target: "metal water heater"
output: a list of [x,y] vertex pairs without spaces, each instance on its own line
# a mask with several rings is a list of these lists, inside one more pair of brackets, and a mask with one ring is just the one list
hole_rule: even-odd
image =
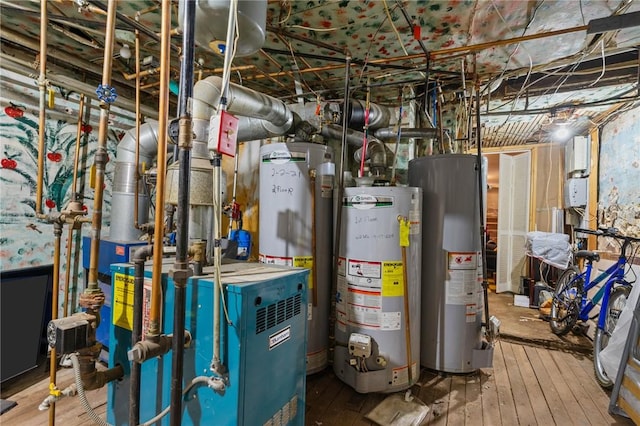
[[331,263],[333,224],[333,184],[335,171],[332,148],[323,145],[299,142],[295,143],[280,143],[264,145],[260,148],[260,164],[259,259],[262,263],[311,268],[309,280],[307,375],[323,370],[328,364],[330,293],[331,285]]
[[342,203],[341,239],[338,263],[334,360],[333,367],[337,376],[360,393],[401,391],[413,385],[419,379],[420,339],[421,243],[421,223],[422,199],[420,188],[402,187],[345,187]]
[[490,367],[494,347],[485,347],[482,337],[482,322],[483,304],[479,185],[478,181],[479,167],[476,155],[447,154],[417,158],[409,162],[409,184],[423,189],[422,274],[421,349],[421,366],[440,371],[454,373],[467,373],[483,367]]
[[[191,277],[187,283],[185,328],[191,334],[191,342],[184,352],[184,395],[182,425],[304,425],[306,372],[304,356],[306,351],[307,270],[244,262],[222,264],[223,301],[221,328],[221,360],[229,373],[224,392],[214,390],[205,384],[189,385],[194,379],[211,376],[211,364],[213,356],[213,292],[216,285],[211,267],[205,268],[204,275]],[[130,264],[116,264],[112,266],[113,286],[113,303],[111,337],[113,350],[109,352],[109,366],[120,364],[125,367],[125,378],[108,383],[107,420],[110,425],[127,425],[129,420],[130,368],[127,352],[131,347],[132,310],[134,266]],[[148,360],[141,365],[140,420],[146,422],[169,406],[172,377],[172,352]],[[162,267],[162,280],[164,307],[162,313],[162,333],[172,333],[174,305],[174,284],[168,272],[175,260],[167,258]],[[152,268],[150,263],[144,271],[144,299],[148,298],[151,285]],[[170,416],[166,415],[155,424],[169,425]]]

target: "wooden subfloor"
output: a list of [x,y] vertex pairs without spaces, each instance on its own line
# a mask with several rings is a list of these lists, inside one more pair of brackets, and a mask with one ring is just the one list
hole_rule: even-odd
[[[633,425],[628,418],[608,414],[609,394],[601,389],[593,377],[592,361],[584,355],[509,342],[504,339],[496,345],[493,368],[483,369],[469,375],[445,375],[423,370],[419,383],[412,388],[414,394],[430,408],[423,425],[507,425]],[[358,394],[336,377],[330,369],[307,377],[306,425],[317,426],[373,425],[365,415],[389,395],[381,394]],[[42,378],[29,387],[11,395],[8,399],[17,402],[17,406],[0,416],[0,425],[38,426],[48,424],[48,412],[38,411],[37,407],[47,394],[48,378],[41,373]],[[62,426],[93,425],[77,397],[64,399],[56,404],[56,424]],[[102,418],[106,418],[106,388],[87,393],[92,406]],[[73,382],[72,369],[63,369],[58,372],[57,382],[60,388]],[[8,389],[2,389],[4,399]]]

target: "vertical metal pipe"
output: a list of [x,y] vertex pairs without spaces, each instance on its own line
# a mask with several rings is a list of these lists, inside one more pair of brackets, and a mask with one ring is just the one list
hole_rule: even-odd
[[189,106],[193,93],[193,80],[195,47],[194,43],[195,17],[195,0],[185,0],[184,5],[183,28],[183,52],[181,60],[180,77],[180,87],[178,103],[179,128],[178,145],[179,176],[178,187],[176,246],[176,257],[172,275],[174,279],[174,318],[172,348],[172,369],[170,402],[171,406],[170,417],[170,425],[177,426],[181,425],[182,403],[185,321],[186,285],[190,273],[188,261],[189,213],[191,161],[192,133],[192,119]]
[[161,28],[160,81],[158,135],[157,178],[156,203],[154,235],[154,241],[152,279],[152,290],[150,314],[149,336],[155,337],[160,335],[160,320],[162,296],[162,267],[164,227],[164,212],[163,207],[165,203],[166,160],[167,142],[169,97],[170,47],[171,13],[171,0],[162,0]]
[[[60,256],[62,228],[62,224],[59,220],[54,223],[54,254],[53,273],[51,315],[51,320],[58,319],[59,291]],[[52,347],[50,353],[50,391],[55,388],[57,368],[57,355],[55,347]],[[55,404],[54,402],[50,404],[49,413],[49,425],[52,426],[55,424]]]
[[[77,193],[77,184],[79,163],[81,139],[82,137],[83,119],[85,94],[81,94],[79,102],[78,117],[76,141],[74,156],[72,188],[71,193],[71,202],[79,201],[79,197]],[[67,241],[66,258],[66,265],[64,287],[63,311],[62,315],[65,316],[69,315],[68,308],[68,303],[71,275],[71,259],[74,236],[74,226],[69,226]]]
[[38,165],[36,195],[36,215],[42,215],[42,198],[44,174],[44,161],[46,149],[45,145],[46,101],[46,77],[47,55],[47,29],[48,25],[47,6],[47,0],[42,0],[40,6],[41,6],[40,29],[40,73],[38,82],[40,98],[39,99],[39,121],[38,144]]
[[311,203],[311,228],[312,267],[311,275],[312,285],[312,305],[315,307],[318,303],[318,280],[317,273],[318,269],[316,243],[316,234],[317,230],[316,225],[316,183],[317,169],[309,169],[310,181]]
[[[103,194],[103,189],[105,173],[105,167],[107,160],[107,147],[108,126],[110,106],[109,102],[101,101],[100,108],[99,132],[98,137],[98,144],[95,156],[95,189],[92,222],[90,261],[90,265],[88,273],[88,283],[85,293],[99,293],[100,289],[98,285],[98,271],[99,245],[101,237]],[[103,72],[102,79],[102,86],[110,88],[115,29],[116,5],[116,0],[109,0],[108,5],[105,39]]]
[[221,202],[220,197],[221,165],[221,156],[218,154],[214,154],[211,163],[213,167],[214,210],[214,236],[215,240],[214,245],[214,275],[215,279],[213,303],[213,351],[212,370],[217,373],[220,373],[221,367],[220,329],[221,325],[220,311],[221,297],[220,269],[221,247],[219,238],[220,232],[220,222],[218,219],[219,206]]
[[[152,246],[145,246],[136,250],[133,259],[135,267],[134,278],[134,294],[133,319],[131,339],[132,347],[142,339],[142,311],[143,297],[144,275],[144,264],[146,259],[152,251]],[[141,370],[141,364],[137,362],[131,362],[130,387],[129,416],[129,425],[139,425],[140,409]]]
[[[135,90],[136,128],[135,132],[136,136],[135,163],[136,168],[135,173],[134,206],[134,228],[139,229],[138,217],[139,201],[139,185],[141,177],[140,174],[139,158],[140,152],[140,127],[141,123],[140,100],[140,41],[139,32],[136,28],[135,33],[135,39],[136,83]],[[136,21],[140,18],[138,13],[136,16]]]
[[334,328],[336,311],[335,296],[337,289],[337,279],[338,273],[337,264],[339,257],[340,242],[342,215],[342,199],[344,192],[344,169],[347,156],[347,136],[348,116],[347,112],[349,107],[350,87],[350,77],[351,55],[347,52],[345,60],[345,76],[344,93],[342,125],[343,131],[341,143],[341,157],[338,181],[337,209],[336,216],[336,223],[334,241],[332,269],[331,297],[329,337],[330,343],[330,350],[329,363],[333,364],[333,349],[335,345],[335,332]]
[[85,95],[81,93],[79,101],[78,118],[76,141],[74,156],[72,190],[72,194],[71,201],[78,201],[77,188],[78,171],[79,165],[80,149],[82,133],[83,125],[83,119]]
[[482,159],[482,147],[480,111],[480,87],[478,82],[476,82],[476,106],[475,110],[476,132],[477,156],[478,178],[479,199],[480,221],[481,246],[483,271],[482,270],[483,282],[482,280],[484,303],[484,319],[486,325],[489,321],[488,292],[487,270],[486,257],[486,236],[484,210],[484,197]]

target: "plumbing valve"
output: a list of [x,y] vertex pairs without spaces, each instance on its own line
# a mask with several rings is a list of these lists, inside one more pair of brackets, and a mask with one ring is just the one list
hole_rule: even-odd
[[99,100],[108,103],[113,103],[117,98],[116,88],[109,85],[105,85],[101,84],[97,86],[96,93]]

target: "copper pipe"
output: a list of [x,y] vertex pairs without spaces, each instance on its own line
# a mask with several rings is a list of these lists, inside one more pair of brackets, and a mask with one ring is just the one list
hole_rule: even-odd
[[[519,43],[523,41],[549,37],[586,30],[588,26],[579,26],[570,28],[542,33],[523,36],[509,39],[499,40],[473,45],[431,51],[429,57],[432,60],[436,60],[436,56],[448,55],[460,52],[465,52],[469,53],[498,46]],[[385,64],[402,61],[409,61],[415,59],[420,59],[425,57],[424,53],[418,54],[387,58],[368,60],[367,64],[371,65],[380,64]],[[344,68],[345,64],[332,65],[299,70],[300,73],[326,71]],[[271,77],[277,78],[284,75],[289,76],[291,72],[285,71],[263,74],[262,76],[246,77],[245,80],[254,80]],[[438,58],[438,60],[450,59],[447,57],[445,58]]]
[[316,258],[317,254],[316,247],[316,219],[315,211],[316,189],[316,177],[317,173],[316,169],[309,170],[311,195],[311,217],[312,231],[311,229],[312,237],[311,239],[312,253],[311,288],[312,292],[312,306],[317,306],[318,296],[318,290],[317,267]]
[[[60,267],[60,251],[61,245],[62,223],[58,221],[54,223],[54,253],[53,274],[52,291],[51,320],[54,320],[58,318],[59,279]],[[50,353],[50,393],[56,389],[57,356],[55,347],[52,347]],[[55,403],[51,403],[49,410],[49,425],[52,426],[55,424]]]
[[[110,104],[101,100],[98,142],[98,146],[95,156],[96,173],[95,174],[94,203],[92,221],[92,235],[90,255],[90,267],[88,273],[88,282],[85,293],[100,293],[101,291],[98,285],[98,271],[99,245],[101,237],[102,216],[104,173],[104,169],[107,159],[107,141]],[[105,39],[102,86],[111,86],[112,60],[113,56],[116,14],[116,0],[108,0],[108,6]]]
[[[80,150],[82,131],[85,95],[81,93],[79,102],[78,119],[76,142],[74,156],[74,163],[71,198],[71,202],[78,201],[77,188],[78,171],[79,165]],[[63,316],[69,315],[68,308],[68,303],[71,274],[71,255],[73,243],[74,231],[74,227],[70,226],[68,231],[66,257],[65,283],[64,286],[63,312]]]
[[[409,385],[412,385],[412,349],[410,325],[409,297],[408,290],[407,255],[407,248],[403,244],[401,247],[403,274],[403,284],[405,320],[405,333],[406,355],[408,370],[408,375]],[[403,226],[402,222],[405,222],[409,226],[407,218],[398,216],[398,221],[401,222],[401,227]]]
[[79,103],[77,132],[76,137],[76,143],[74,155],[74,167],[73,171],[72,192],[72,201],[78,201],[77,196],[77,185],[80,150],[82,132],[83,122],[84,105],[85,101],[85,95],[81,93]]
[[[135,33],[135,50],[136,72],[135,106],[136,120],[136,131],[135,168],[136,166],[135,175],[134,204],[134,209],[133,213],[134,217],[134,221],[133,225],[135,229],[139,229],[138,214],[139,205],[138,205],[140,174],[139,158],[140,150],[140,122],[141,118],[140,107],[140,46],[140,39],[139,32],[136,28]],[[136,21],[139,19],[140,13],[136,14]]]
[[[44,173],[45,150],[46,148],[45,141],[46,107],[46,77],[47,55],[47,29],[48,25],[47,8],[47,1],[41,1],[40,34],[40,51],[39,55],[40,65],[40,73],[38,83],[40,95],[39,104],[39,121],[38,144],[38,165],[36,195],[36,216],[42,215],[42,200]],[[53,412],[55,407],[52,403],[51,412]]]
[[157,175],[156,204],[153,257],[152,280],[152,288],[150,312],[150,322],[148,336],[156,336],[160,334],[160,322],[162,286],[161,278],[163,253],[162,252],[164,224],[164,210],[163,210],[165,194],[167,140],[168,120],[169,92],[170,32],[171,24],[171,7],[170,0],[162,0],[161,29],[161,49],[160,60],[161,66],[160,81],[158,136]]
[[137,70],[135,74],[130,74],[122,73],[123,77],[127,80],[132,80],[136,78],[137,77],[143,77],[151,75],[154,75],[162,71],[162,66],[157,68],[148,69],[141,72],[137,71],[139,70],[139,66],[137,66],[136,69]]
[[[447,49],[435,50],[429,53],[430,58],[433,59],[437,56],[445,55],[460,52],[469,52],[469,53],[486,49],[493,47],[519,43],[525,41],[555,36],[575,32],[587,30],[588,25],[584,25],[575,27],[541,33],[522,36],[513,38],[482,43],[466,46],[461,46]],[[424,56],[422,55],[409,55],[412,56]],[[404,58],[409,58],[408,56]]]
[[68,302],[70,285],[71,275],[71,260],[72,250],[74,235],[74,230],[73,226],[69,226],[68,233],[67,241],[66,258],[66,266],[65,277],[64,290],[63,309],[62,313],[63,317],[69,315],[68,308]]

